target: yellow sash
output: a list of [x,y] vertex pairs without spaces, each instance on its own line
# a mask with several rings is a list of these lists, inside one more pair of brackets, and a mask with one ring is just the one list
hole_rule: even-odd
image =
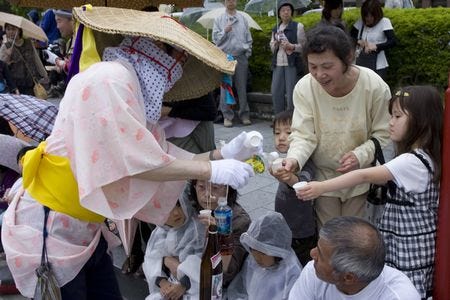
[[81,206],[79,200],[78,186],[71,169],[68,158],[52,155],[45,152],[46,142],[41,142],[37,148],[26,152],[22,160],[23,164],[23,186],[32,197],[42,204],[57,212],[63,213],[86,222],[103,222],[105,218]]

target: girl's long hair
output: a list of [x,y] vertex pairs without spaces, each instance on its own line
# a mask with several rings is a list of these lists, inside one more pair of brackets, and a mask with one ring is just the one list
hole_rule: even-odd
[[402,141],[396,143],[397,151],[397,155],[412,151],[414,147],[418,147],[424,150],[430,156],[433,161],[434,167],[434,182],[439,181],[441,173],[441,146],[443,119],[443,105],[441,97],[437,89],[431,86],[407,86],[396,92],[390,101],[389,106],[389,113],[392,114],[393,103],[398,100],[401,109],[408,114],[408,127]]

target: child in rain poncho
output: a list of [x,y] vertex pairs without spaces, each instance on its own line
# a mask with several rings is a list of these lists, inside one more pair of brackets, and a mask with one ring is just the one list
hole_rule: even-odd
[[182,198],[172,210],[168,219],[164,226],[158,226],[152,233],[147,245],[143,268],[149,287],[150,294],[145,300],[156,299],[180,299],[184,295],[183,299],[194,299],[198,298],[201,257],[205,240],[205,228],[194,216],[194,211],[187,198]]
[[260,217],[256,220],[252,222],[247,232],[242,234],[240,239],[242,244],[251,255],[248,256],[241,271],[232,282],[228,288],[228,299],[232,300],[239,299],[277,299],[279,300],[288,299],[289,293],[292,286],[300,274],[302,268],[294,252],[291,248],[291,242],[292,234],[286,222],[281,214],[276,212],[271,212]]

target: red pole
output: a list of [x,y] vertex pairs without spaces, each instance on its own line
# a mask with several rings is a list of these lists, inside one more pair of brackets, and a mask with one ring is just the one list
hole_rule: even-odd
[[433,300],[445,300],[449,299],[450,291],[450,70],[449,72],[448,87],[445,93],[445,103],[443,127],[442,148],[442,175],[440,185],[440,200],[438,214],[438,224],[435,261],[435,274],[434,283]]

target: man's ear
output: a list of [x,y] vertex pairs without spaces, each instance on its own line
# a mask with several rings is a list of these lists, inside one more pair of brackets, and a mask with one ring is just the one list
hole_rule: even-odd
[[342,277],[344,284],[349,285],[349,284],[353,284],[357,282],[358,282],[358,277],[354,274],[350,272],[346,273],[342,276]]

